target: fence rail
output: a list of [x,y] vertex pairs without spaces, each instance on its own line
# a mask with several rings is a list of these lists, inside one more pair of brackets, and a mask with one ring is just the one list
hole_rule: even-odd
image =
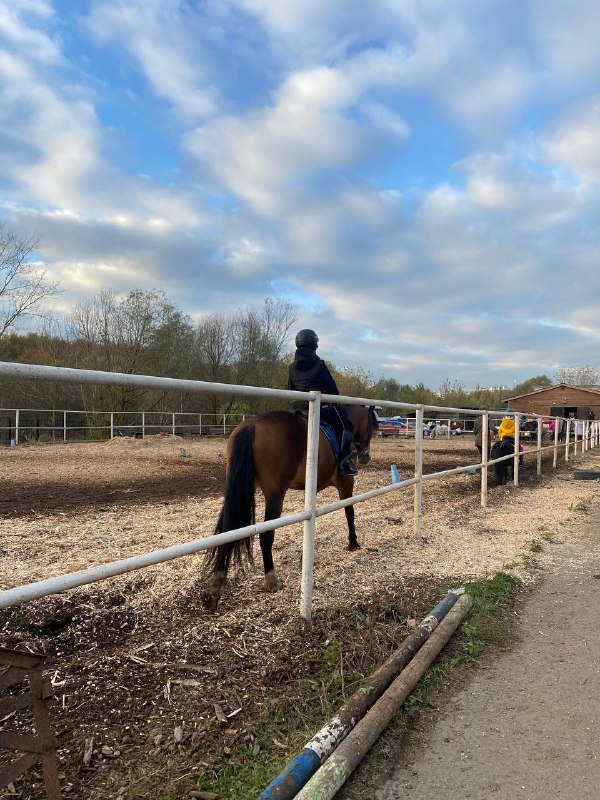
[[144,411],[135,412],[94,411],[55,409],[10,409],[0,408],[0,443],[47,442],[112,439],[117,436],[133,436],[142,438],[159,433],[167,433],[183,436],[199,436],[215,434],[227,435],[246,415],[238,413],[212,414],[208,413]]
[[[159,388],[198,393],[212,393],[309,401],[308,434],[305,485],[305,511],[122,560],[26,585],[0,592],[0,608],[63,591],[137,569],[212,548],[220,544],[303,522],[304,530],[300,614],[310,620],[312,601],[315,531],[317,518],[355,503],[363,502],[387,493],[414,487],[414,511],[413,526],[416,537],[421,535],[422,513],[422,487],[424,483],[475,470],[481,470],[481,505],[485,509],[487,505],[487,477],[489,467],[500,461],[513,459],[513,482],[518,487],[519,477],[519,425],[522,415],[531,418],[535,415],[502,410],[476,412],[468,409],[471,416],[482,415],[482,462],[435,473],[423,474],[423,421],[425,412],[467,413],[466,409],[322,394],[318,392],[302,392],[125,374],[0,362],[0,375],[93,384]],[[407,410],[415,414],[415,464],[414,477],[322,506],[317,505],[316,479],[318,462],[319,424],[321,402],[341,402],[348,404]],[[557,419],[553,444],[542,447],[543,418],[537,415],[537,473],[541,473],[543,450],[553,449],[553,468],[557,467],[559,452],[563,450],[566,462],[571,454],[599,445],[599,421]],[[493,461],[488,456],[488,419],[512,416],[515,420],[515,454]],[[559,442],[560,427],[565,429],[565,442]]]

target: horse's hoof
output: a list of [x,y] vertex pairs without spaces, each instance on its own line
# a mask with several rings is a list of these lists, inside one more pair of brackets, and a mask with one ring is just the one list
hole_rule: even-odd
[[271,573],[266,574],[264,580],[264,586],[266,591],[272,593],[278,591],[283,588],[283,582],[278,578],[274,572],[269,572]]
[[204,607],[208,610],[213,612],[217,610],[223,588],[225,584],[225,575],[221,572],[213,573],[207,582],[206,588],[201,593],[201,599]]
[[353,551],[360,550],[361,548],[360,544],[358,542],[354,542],[356,543],[349,544],[347,549],[351,552]]
[[202,592],[201,597],[202,603],[205,609],[211,612],[216,612],[220,598],[220,594],[216,594],[206,591],[207,592]]

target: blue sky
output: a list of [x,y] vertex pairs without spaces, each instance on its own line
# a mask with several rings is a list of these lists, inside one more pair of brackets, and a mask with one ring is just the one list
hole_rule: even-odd
[[544,372],[553,379],[558,365],[598,364],[600,275],[600,4],[593,0],[370,0],[207,0],[200,2],[177,0],[0,0],[0,219],[13,230],[39,236],[38,258],[65,290],[53,309],[59,314],[102,289],[158,288],[193,318],[261,303],[267,295],[292,301],[301,327],[314,327],[320,335],[322,356],[341,366],[356,366],[412,384],[422,381],[435,389],[446,377],[466,385],[507,385]]

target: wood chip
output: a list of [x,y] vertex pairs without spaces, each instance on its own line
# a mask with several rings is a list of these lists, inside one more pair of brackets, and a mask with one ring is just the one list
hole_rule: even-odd
[[94,738],[92,737],[87,739],[85,744],[85,748],[83,758],[83,762],[84,766],[89,767],[91,763],[93,752],[94,742]]

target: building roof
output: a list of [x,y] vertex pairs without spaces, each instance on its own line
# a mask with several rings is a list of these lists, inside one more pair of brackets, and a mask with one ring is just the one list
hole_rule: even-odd
[[573,386],[565,383],[560,383],[545,387],[544,387],[519,395],[507,398],[501,401],[505,403],[534,395],[538,395],[542,393],[557,389],[574,390],[588,392],[593,395],[600,401],[600,390],[593,388],[577,386]]

